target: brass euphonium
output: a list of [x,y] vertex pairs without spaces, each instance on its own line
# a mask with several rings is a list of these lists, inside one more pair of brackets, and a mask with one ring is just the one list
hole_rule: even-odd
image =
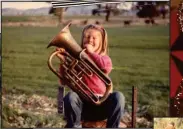
[[[84,49],[81,48],[79,44],[75,41],[70,33],[69,26],[72,24],[70,23],[64,27],[51,41],[47,47],[48,48],[51,46],[55,46],[59,48],[63,48],[61,49],[65,51],[54,51],[50,56],[48,60],[48,65],[51,71],[55,74],[62,80],[68,81],[67,82],[67,86],[75,92],[84,99],[89,101],[93,103],[94,104],[98,105],[105,101],[109,94],[111,89],[112,89],[112,83],[109,77],[101,71],[98,67],[90,58],[86,53]],[[85,75],[86,76],[91,76],[94,74],[96,75],[105,83],[106,87],[106,91],[102,97],[99,97],[96,95],[94,93],[84,82],[82,77]],[[52,62],[52,58],[59,53],[63,58],[62,59],[63,63],[62,64],[63,70],[63,74],[62,75],[53,68]]]

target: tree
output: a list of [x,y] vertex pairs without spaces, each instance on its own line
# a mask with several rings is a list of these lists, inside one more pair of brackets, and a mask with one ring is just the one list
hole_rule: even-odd
[[119,4],[105,4],[105,6],[97,5],[98,8],[97,9],[93,9],[92,11],[92,15],[96,15],[100,16],[100,13],[105,13],[106,14],[105,17],[105,21],[109,22],[110,19],[109,19],[112,13],[114,14],[112,15],[116,15],[119,14],[119,10],[117,9],[117,5]]
[[167,3],[169,2],[163,1],[159,1],[153,2],[147,1],[149,2],[138,2],[136,7],[138,11],[136,15],[140,18],[148,18],[144,21],[148,24],[150,21],[153,24],[155,24],[154,17],[156,17],[162,15],[162,18],[165,19],[165,17],[168,12],[168,10],[164,7],[169,4]]
[[141,18],[150,18],[151,19],[159,15],[158,14],[156,7],[153,3],[154,2],[138,2],[137,7],[137,9],[140,11],[137,12],[137,16]]
[[155,2],[138,2],[136,7],[139,11],[137,12],[137,16],[141,18],[152,18],[156,17],[160,15],[162,15],[162,18],[165,18],[165,16],[168,12],[168,10],[164,7],[169,4],[168,3],[167,1],[157,1]]
[[51,7],[50,11],[49,9],[49,14],[53,14],[58,17],[58,22],[59,24],[63,23],[63,14],[65,10],[66,12],[67,8],[55,8]]

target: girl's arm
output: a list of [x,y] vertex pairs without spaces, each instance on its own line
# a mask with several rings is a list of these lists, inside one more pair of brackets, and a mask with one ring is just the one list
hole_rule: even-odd
[[106,55],[104,56],[99,55],[95,53],[90,53],[88,54],[96,64],[104,73],[109,74],[111,72],[112,68],[112,62],[109,56]]

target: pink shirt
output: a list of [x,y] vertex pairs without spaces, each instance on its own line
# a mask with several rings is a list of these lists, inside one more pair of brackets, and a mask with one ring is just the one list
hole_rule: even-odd
[[[88,87],[95,93],[93,94],[102,95],[105,93],[106,87],[104,83],[97,75],[93,74],[91,77],[85,76],[83,76],[83,80]],[[109,74],[111,72],[112,68],[112,62],[109,56],[106,55],[104,56],[99,55],[95,53],[90,53],[88,54],[89,56],[95,63],[99,68],[102,71],[106,74]],[[60,80],[60,83],[64,85],[66,84],[67,85],[65,81]],[[60,68],[60,72],[62,75],[63,71],[63,69],[61,66]]]
[[[83,77],[85,82],[88,86],[95,94],[102,95],[105,93],[106,88],[105,83],[96,75],[94,74],[90,77],[85,76]],[[106,74],[108,75],[111,72],[112,68],[112,62],[109,56],[106,55],[104,56],[99,55],[95,53],[90,53],[88,54],[89,56],[95,63],[100,69],[102,71]]]

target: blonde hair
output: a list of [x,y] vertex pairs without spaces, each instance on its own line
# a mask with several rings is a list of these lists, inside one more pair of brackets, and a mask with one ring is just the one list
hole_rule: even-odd
[[101,26],[93,24],[89,24],[91,25],[87,25],[83,30],[82,34],[81,47],[84,48],[83,43],[83,37],[86,30],[90,29],[94,29],[99,31],[100,33],[101,31],[102,39],[102,45],[101,43],[102,47],[99,53],[101,55],[108,55],[108,47],[107,34],[106,30]]

